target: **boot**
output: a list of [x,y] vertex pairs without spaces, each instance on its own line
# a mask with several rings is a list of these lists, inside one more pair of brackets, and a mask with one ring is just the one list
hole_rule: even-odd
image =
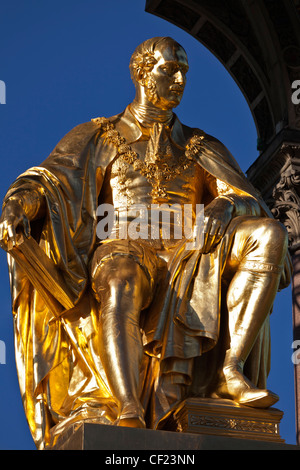
[[227,398],[232,400],[241,405],[243,405],[258,408],[267,408],[275,404],[279,399],[278,395],[266,389],[258,389],[243,373],[243,365],[244,361],[234,356],[233,352],[229,350],[224,362],[223,371],[224,377],[219,386],[217,392],[217,396],[220,398]]
[[121,315],[113,309],[108,313],[107,308],[105,313],[101,319],[102,335],[102,342],[101,346],[102,352],[101,357],[112,393],[119,405],[119,415],[117,421],[113,424],[121,426],[145,428],[144,411],[139,399],[139,374],[141,361],[141,357],[143,352],[139,328],[138,324],[130,318],[128,310]]
[[[118,278],[111,279],[109,285],[105,285],[102,279],[96,279],[95,284],[101,300],[101,314],[99,319],[100,353],[101,359],[113,397],[117,400],[119,409],[118,418],[114,424],[121,426],[145,428],[144,410],[140,401],[140,370],[143,353],[143,347],[139,324],[139,317],[146,291],[143,273],[139,266],[132,268],[127,259],[118,259],[118,264],[112,267],[118,268]],[[125,272],[124,280],[121,276],[121,261]],[[133,270],[134,275],[130,276]]]
[[242,405],[260,408],[268,408],[278,401],[279,397],[274,393],[266,389],[258,389],[243,373],[244,364],[254,344],[260,330],[266,318],[270,311],[277,291],[280,278],[280,270],[275,267],[273,272],[256,272],[249,270],[240,270],[235,275],[228,290],[228,295],[227,299],[230,346],[226,353],[223,365],[222,376],[219,382],[216,393],[219,398],[228,398]]

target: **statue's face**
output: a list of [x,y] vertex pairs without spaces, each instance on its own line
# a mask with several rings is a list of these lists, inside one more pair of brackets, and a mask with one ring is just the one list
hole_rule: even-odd
[[186,54],[183,48],[177,43],[169,41],[165,41],[154,53],[157,62],[149,73],[146,81],[145,88],[146,95],[149,100],[158,107],[165,110],[178,106],[182,98],[186,82],[186,74],[188,70],[188,63]]

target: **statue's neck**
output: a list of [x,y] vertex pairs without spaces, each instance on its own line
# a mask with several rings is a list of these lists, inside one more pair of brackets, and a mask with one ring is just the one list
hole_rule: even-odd
[[169,125],[173,117],[173,113],[172,110],[163,110],[155,106],[151,103],[141,103],[135,100],[130,104],[130,109],[132,113],[137,120],[142,126],[147,127],[151,127],[157,122],[162,123],[166,125]]

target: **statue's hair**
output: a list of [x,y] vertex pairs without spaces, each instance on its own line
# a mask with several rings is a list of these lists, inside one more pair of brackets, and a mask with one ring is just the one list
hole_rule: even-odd
[[168,40],[175,42],[172,38],[168,37],[155,37],[145,41],[138,46],[135,50],[131,57],[129,66],[132,80],[135,82],[141,82],[142,84],[147,75],[153,68],[157,61],[154,56],[154,53],[158,45],[162,42]]

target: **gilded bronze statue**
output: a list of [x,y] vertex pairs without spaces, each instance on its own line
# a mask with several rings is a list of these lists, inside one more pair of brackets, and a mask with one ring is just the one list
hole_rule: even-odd
[[[24,407],[32,435],[38,448],[46,448],[70,422],[87,420],[111,425],[163,429],[167,419],[185,397],[203,397],[226,398],[250,407],[268,408],[278,401],[278,396],[265,387],[270,365],[269,334],[269,317],[277,291],[290,283],[290,272],[286,228],[273,218],[265,203],[243,174],[230,152],[215,138],[198,129],[184,126],[172,111],[181,101],[189,67],[186,52],[176,41],[167,37],[155,37],[139,45],[131,57],[130,70],[136,90],[135,98],[122,113],[109,118],[97,117],[74,128],[62,139],[44,162],[20,175],[6,193],[0,225],[1,246],[7,251],[12,292],[17,368]],[[192,222],[196,225],[196,207],[204,205],[202,244],[187,250],[188,237],[174,235],[181,209],[192,207]],[[142,237],[129,229],[136,208],[146,211]],[[159,221],[154,222],[148,212],[154,205],[170,220],[169,235],[165,235]],[[100,223],[109,207],[114,209],[113,221],[107,238]]]

